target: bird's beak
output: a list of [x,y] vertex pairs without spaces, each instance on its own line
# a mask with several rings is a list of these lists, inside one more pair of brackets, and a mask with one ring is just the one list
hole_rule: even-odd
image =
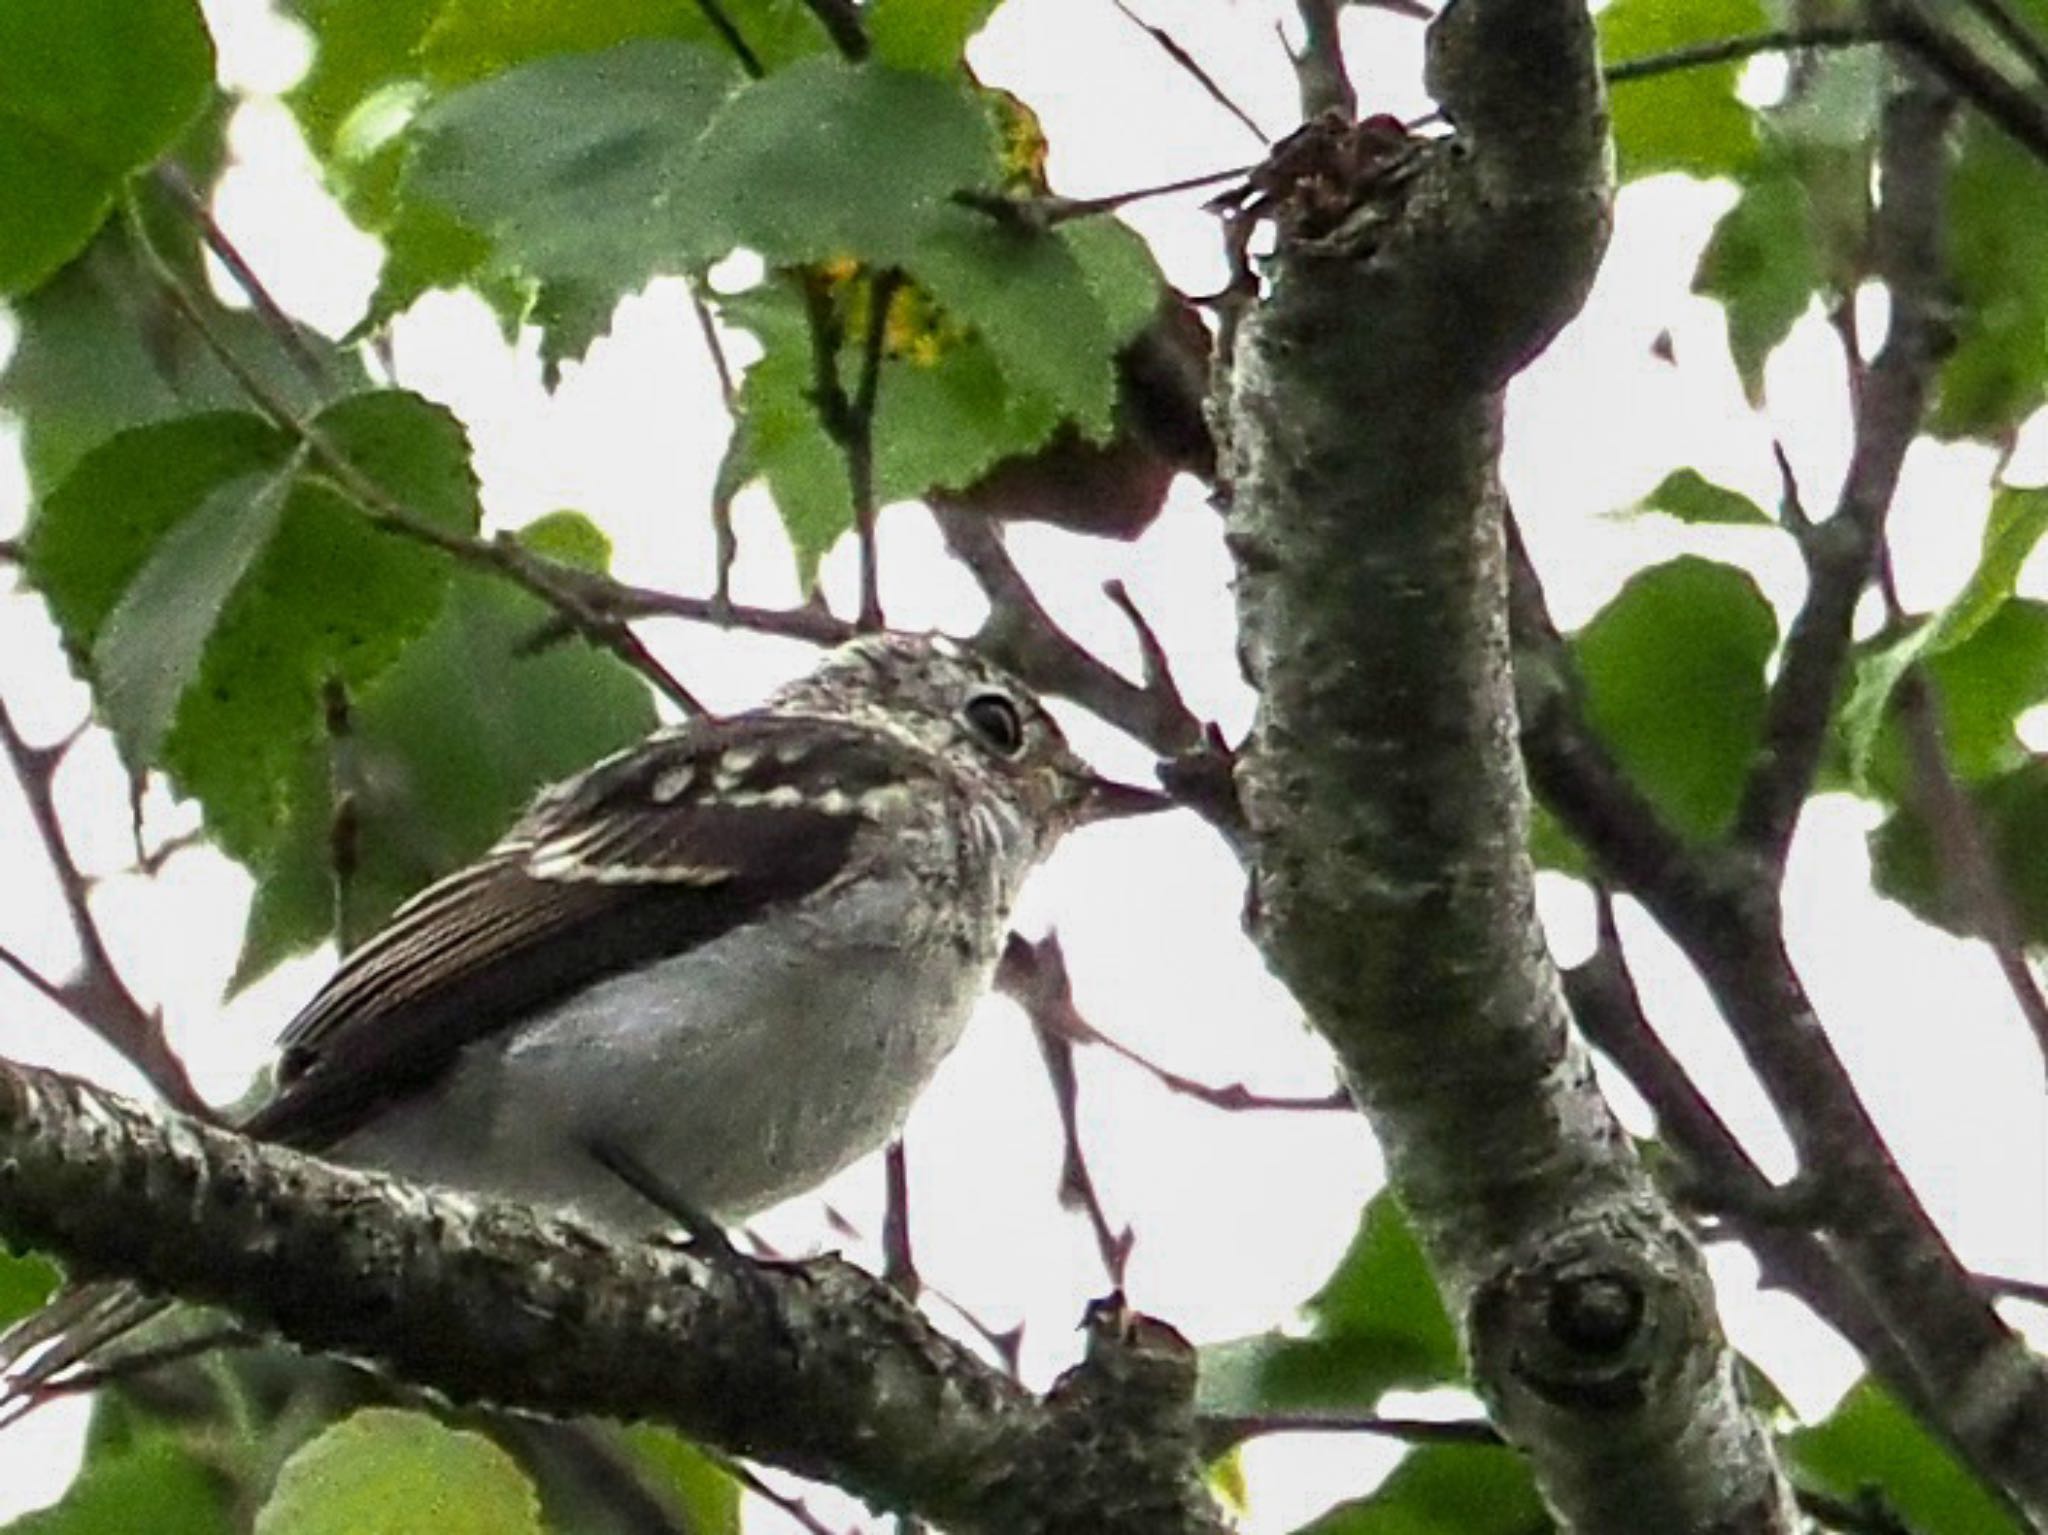
[[1092,775],[1083,778],[1077,821],[1083,824],[1147,814],[1174,808],[1176,801],[1159,791]]

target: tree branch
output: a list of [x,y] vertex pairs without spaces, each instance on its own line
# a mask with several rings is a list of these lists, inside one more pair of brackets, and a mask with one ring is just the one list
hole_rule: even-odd
[[1606,123],[1590,18],[1571,0],[1459,0],[1431,30],[1430,79],[1460,137],[1449,141],[1342,140],[1312,173],[1265,177],[1263,211],[1278,226],[1266,297],[1246,314],[1222,394],[1243,649],[1261,710],[1237,772],[1257,856],[1255,935],[1272,966],[1335,1049],[1463,1333],[1493,1421],[1528,1457],[1553,1513],[1580,1535],[1662,1529],[1797,1530],[1799,1518],[1763,1425],[1742,1400],[1697,1249],[1601,1099],[1537,928],[1509,665],[1504,503],[1497,481],[1502,391],[1584,300],[1607,235]]
[[181,1298],[224,1307],[305,1347],[364,1358],[452,1398],[547,1415],[658,1419],[699,1440],[844,1486],[886,1507],[910,1509],[962,1532],[1043,1535],[1085,1529],[1111,1535],[1223,1535],[1226,1525],[1204,1489],[1195,1452],[1193,1351],[1168,1328],[1110,1305],[1091,1315],[1088,1357],[1040,1399],[936,1332],[888,1286],[835,1259],[738,1267],[660,1242],[614,1243],[524,1206],[462,1197],[328,1164],[181,1117],[166,1117],[60,1074],[0,1064],[0,1223],[9,1238],[60,1255],[75,1275],[126,1275]]
[[[1788,1129],[1831,1246],[1892,1344],[1866,1354],[1962,1453],[1990,1485],[2002,1489],[2036,1523],[2048,1524],[2048,1371],[2003,1321],[1945,1242],[1884,1145],[1784,951],[1776,860],[1743,847],[1690,849],[1674,841],[1619,778],[1572,704],[1568,659],[1540,611],[1540,590],[1523,581],[1517,637],[1537,647],[1523,689],[1541,688],[1550,715],[1523,740],[1533,775],[1552,809],[1599,863],[1640,899],[1695,964]],[[1886,114],[1881,247],[1899,274],[1893,322],[1902,373],[1939,317],[1925,275],[1940,227],[1940,186],[1949,107],[1940,93],[1915,88],[1895,101]],[[1872,450],[1860,490],[1845,487],[1845,498],[1888,492],[1886,464],[1893,449]],[[1618,792],[1621,814],[1605,799]]]
[[111,1046],[171,1105],[191,1114],[210,1116],[211,1111],[166,1040],[160,1011],[145,1007],[126,983],[111,955],[90,904],[88,880],[71,856],[56,806],[55,777],[70,742],[47,748],[33,745],[22,736],[4,702],[0,698],[0,747],[17,781],[56,883],[80,956],[80,967],[70,979],[60,982],[46,977],[8,950],[0,949],[0,963]]

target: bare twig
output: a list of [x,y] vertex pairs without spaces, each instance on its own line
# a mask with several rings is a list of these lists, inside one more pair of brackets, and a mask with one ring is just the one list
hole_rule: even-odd
[[850,61],[858,62],[868,56],[871,45],[854,0],[804,0],[840,54]]
[[54,1004],[62,1007],[127,1060],[167,1102],[188,1113],[211,1119],[212,1111],[194,1087],[184,1065],[166,1042],[160,1011],[145,1007],[131,990],[116,965],[89,902],[89,881],[71,856],[56,805],[55,776],[75,736],[50,747],[32,745],[22,736],[4,702],[0,699],[0,747],[15,776],[53,875],[80,955],[79,969],[61,983],[44,976],[10,951],[0,948],[0,961]]
[[1349,123],[1357,116],[1357,96],[1345,62],[1339,21],[1343,0],[1296,0],[1305,32],[1302,50],[1293,56],[1303,118],[1310,121],[1332,111]]
[[615,612],[589,598],[611,583],[530,553],[508,534],[486,541],[446,529],[419,517],[352,462],[312,423],[303,420],[254,373],[216,330],[175,271],[155,249],[139,219],[134,221],[139,243],[171,305],[238,384],[246,397],[274,426],[296,438],[342,493],[380,529],[432,546],[464,563],[504,574],[555,609],[564,622],[641,673],[687,713],[707,713],[693,694],[660,663]]
[[1271,143],[1271,137],[1250,113],[1238,104],[1203,66],[1165,29],[1148,22],[1135,12],[1125,0],[1110,0],[1116,9],[1134,26],[1142,31],[1215,102],[1234,118],[1262,143]]
[[763,78],[766,72],[762,63],[719,0],[696,0],[697,7],[712,28],[732,53],[745,74],[753,79]]
[[1921,810],[1929,827],[1938,865],[1957,896],[1972,928],[1985,939],[2048,1068],[2048,1001],[2029,961],[2024,930],[1973,803],[1953,773],[1941,729],[1936,687],[1924,668],[1914,666],[1899,679],[1893,699],[1905,735]]
[[2004,0],[1966,0],[1967,4],[1983,18],[1991,28],[2019,57],[2034,75],[2037,83],[2048,82],[2048,48],[2039,34]]
[[1040,232],[1066,222],[1108,214],[1135,202],[1242,180],[1259,168],[1255,165],[1243,165],[1189,176],[1129,190],[1083,198],[1072,198],[1050,193],[1028,197],[967,187],[951,194],[954,202],[985,214],[1002,224]]
[[1881,28],[1859,25],[1825,25],[1801,28],[1786,28],[1739,37],[1725,38],[1608,65],[1603,75],[1610,86],[1654,78],[1674,72],[1745,60],[1761,54],[1840,49],[1874,45],[1887,41],[1887,33]]
[[1331,1410],[1288,1413],[1204,1416],[1199,1423],[1205,1453],[1213,1457],[1249,1439],[1291,1432],[1359,1433],[1389,1438],[1411,1445],[1437,1444],[1486,1446],[1503,1444],[1499,1431],[1485,1419],[1428,1419]]
[[2035,157],[2048,161],[2048,105],[2012,81],[1961,40],[1932,20],[1915,0],[1872,0],[1870,11],[1887,34],[1942,81]]
[[975,643],[1025,679],[1074,700],[1112,720],[1163,755],[1172,755],[1200,747],[1204,736],[1201,722],[1182,705],[1122,676],[1078,644],[1049,617],[1007,552],[998,526],[989,519],[957,509],[934,508],[940,527],[953,554],[968,568],[990,601],[991,613]]
[[1031,1022],[1052,1084],[1062,1127],[1064,1152],[1059,1188],[1061,1204],[1082,1210],[1089,1221],[1104,1267],[1113,1285],[1121,1289],[1135,1234],[1129,1226],[1115,1227],[1107,1215],[1080,1144],[1077,1102],[1078,1082],[1073,1062],[1073,1032],[1062,1023],[1075,1012],[1062,951],[1055,934],[1035,944],[1014,933],[1009,936],[996,979],[996,988],[1018,1002]]
[[886,1193],[882,1240],[884,1259],[883,1278],[910,1299],[917,1299],[921,1284],[911,1244],[908,1169],[904,1142],[899,1136],[888,1145],[884,1159]]
[[904,277],[893,267],[869,278],[867,325],[862,341],[861,370],[853,393],[847,391],[840,373],[840,354],[845,338],[833,294],[824,274],[813,267],[803,272],[802,283],[813,353],[811,400],[826,434],[838,446],[845,461],[859,553],[859,611],[856,628],[867,631],[883,628],[875,534],[874,423],[889,313]]
[[196,229],[205,244],[247,298],[260,321],[286,357],[317,392],[324,397],[335,385],[324,362],[307,342],[299,324],[281,308],[238,249],[214,219],[204,199],[178,164],[167,161],[157,167],[153,179]]

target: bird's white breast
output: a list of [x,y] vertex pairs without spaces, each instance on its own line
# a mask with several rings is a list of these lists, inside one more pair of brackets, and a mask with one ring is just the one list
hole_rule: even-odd
[[730,1220],[807,1189],[885,1140],[954,1043],[992,975],[994,935],[967,945],[930,928],[928,902],[909,879],[870,878],[590,989],[466,1051],[441,1084],[384,1113],[337,1148],[336,1157],[431,1181],[567,1206],[602,1224],[644,1231],[663,1220],[582,1149],[593,1133],[623,1145],[700,1211]]

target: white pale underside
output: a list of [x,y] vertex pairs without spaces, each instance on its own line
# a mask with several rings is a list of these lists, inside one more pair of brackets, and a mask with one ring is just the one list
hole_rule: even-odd
[[429,1181],[563,1206],[599,1224],[636,1231],[664,1224],[663,1218],[582,1149],[593,1133],[623,1144],[697,1209],[730,1221],[805,1190],[885,1141],[959,1035],[991,976],[993,953],[970,953],[913,919],[920,905],[910,880],[864,879],[809,905],[587,990],[553,1010],[467,1049],[442,1085],[392,1109],[333,1149],[334,1158]]

